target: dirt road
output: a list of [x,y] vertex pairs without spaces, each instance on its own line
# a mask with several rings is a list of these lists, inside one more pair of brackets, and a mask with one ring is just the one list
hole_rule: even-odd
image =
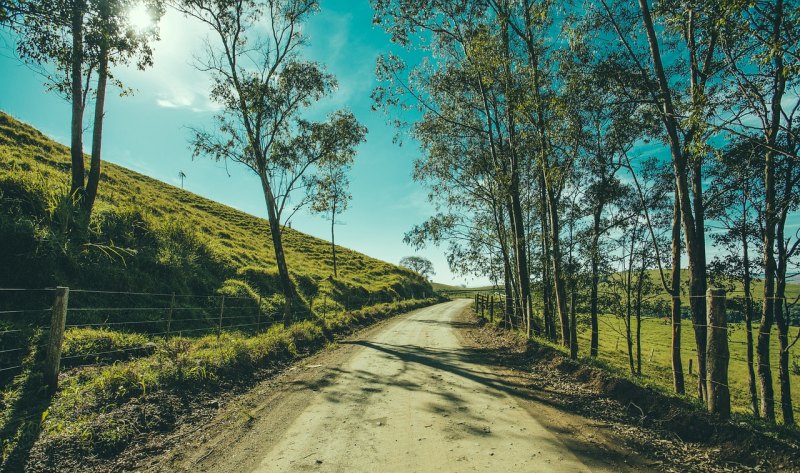
[[472,471],[513,472],[642,471],[642,465],[603,436],[601,424],[559,412],[527,393],[523,382],[510,371],[488,364],[482,351],[466,347],[459,333],[458,317],[470,301],[460,300],[422,309],[390,321],[356,339],[342,343],[341,347],[314,357],[253,393],[251,398],[226,407],[215,422],[194,435],[188,445],[172,454],[167,464],[151,465],[153,469],[165,468],[188,471],[325,472],[463,472]]

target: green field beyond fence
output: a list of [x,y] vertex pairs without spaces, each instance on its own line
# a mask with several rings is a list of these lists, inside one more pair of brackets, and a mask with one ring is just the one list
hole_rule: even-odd
[[[648,317],[642,319],[641,339],[642,353],[642,377],[644,381],[672,391],[673,381],[671,363],[671,324],[663,319]],[[746,329],[744,323],[728,323],[730,361],[729,368],[729,385],[733,412],[750,413],[746,343]],[[628,373],[629,369],[625,332],[625,324],[622,318],[602,314],[599,318],[599,359]],[[684,320],[682,326],[682,356],[687,394],[697,395],[696,344],[690,320]],[[800,412],[800,388],[797,383],[800,378],[798,371],[798,357],[800,353],[797,345],[790,348],[791,379],[794,389],[791,393],[796,414]],[[774,384],[775,396],[779,398],[778,373],[778,362],[779,350],[777,328],[771,338],[771,364]],[[578,337],[579,355],[589,356],[591,329],[586,323],[580,323]],[[754,344],[758,334],[758,325],[754,323],[753,330]],[[688,370],[690,357],[693,361],[693,370],[690,376]],[[776,399],[776,412],[780,416],[780,400]],[[793,337],[798,328],[793,326],[789,337]],[[636,327],[634,319],[632,328],[635,334]]]
[[[651,310],[641,320],[641,373],[640,381],[673,392],[673,380],[671,360],[672,327],[669,318],[653,315],[661,312]],[[733,412],[752,414],[748,383],[746,328],[744,323],[730,321],[742,320],[742,299],[734,295],[728,299],[727,325],[729,356],[728,384]],[[598,318],[599,324],[599,360],[625,374],[630,374],[625,318],[602,313]],[[480,289],[440,291],[452,297],[473,298],[475,311],[483,317],[512,328],[523,328],[522,322],[515,318],[503,317],[503,296]],[[698,377],[696,343],[691,320],[685,317],[682,321],[682,357],[686,391],[688,396],[697,396]],[[800,387],[796,387],[800,378],[800,342],[789,347],[793,407],[796,416],[800,414]],[[776,414],[780,421],[779,355],[780,351],[777,328],[773,327],[770,349],[770,365],[772,369]],[[591,330],[589,314],[579,310],[577,314],[579,357],[590,357]],[[754,350],[759,328],[758,319],[762,300],[754,298],[754,311],[752,331]],[[636,365],[636,319],[632,316],[631,325],[634,365]],[[789,339],[790,343],[797,338],[800,327],[790,327]],[[682,313],[688,318],[689,308],[684,307]],[[535,316],[541,317],[541,313],[535,310]],[[754,354],[754,364],[758,362]],[[796,314],[790,313],[794,320]]]

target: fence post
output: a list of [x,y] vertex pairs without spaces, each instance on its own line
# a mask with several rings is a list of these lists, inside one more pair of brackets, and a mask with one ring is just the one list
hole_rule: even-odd
[[262,303],[261,305],[262,300],[262,296],[260,295],[259,295],[257,311],[257,332],[260,332],[261,315],[262,309]]
[[729,352],[727,330],[726,305],[726,291],[722,289],[707,289],[707,359],[708,373],[707,377],[708,405],[709,412],[717,415],[723,419],[728,419],[730,415],[730,395],[728,383]]
[[58,385],[58,378],[60,367],[60,363],[68,304],[69,288],[60,286],[56,288],[51,318],[51,323],[44,369],[44,380],[51,395],[56,392]]
[[167,327],[167,338],[169,338],[171,333],[171,323],[173,315],[174,306],[175,300],[175,294],[173,291],[171,298],[168,314]]
[[493,322],[494,306],[494,296],[493,293],[490,297],[489,308],[490,322]]
[[218,342],[221,335],[221,332],[223,319],[224,307],[225,299],[225,295],[222,295],[221,301],[219,318],[217,336],[217,337]]

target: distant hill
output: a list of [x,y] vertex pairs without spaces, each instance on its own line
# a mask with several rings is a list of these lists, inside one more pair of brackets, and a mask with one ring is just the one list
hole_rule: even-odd
[[[72,214],[67,199],[69,176],[69,150],[31,127],[0,111],[0,268],[0,287],[45,287],[57,284],[92,289],[200,294],[223,291],[268,298],[278,293],[277,274],[267,221],[111,163],[104,163],[98,198],[88,235],[77,244],[62,231]],[[374,302],[419,296],[432,290],[429,283],[413,272],[345,248],[338,248],[339,277],[333,280],[329,243],[286,227],[284,237],[288,265],[301,293],[312,304],[328,304],[337,307],[355,307]]]

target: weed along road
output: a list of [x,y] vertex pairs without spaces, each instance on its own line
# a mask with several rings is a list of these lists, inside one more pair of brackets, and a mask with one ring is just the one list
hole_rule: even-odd
[[[580,418],[570,420],[571,424],[557,424],[563,415],[526,395],[524,386],[512,372],[488,364],[480,350],[466,348],[459,332],[461,312],[468,310],[469,300],[458,300],[411,312],[320,355],[313,357],[261,388],[275,392],[231,407],[193,441],[171,457],[168,468],[188,471],[325,472],[524,472],[635,471],[619,459],[627,454],[604,452],[602,441],[585,442],[569,432],[582,432],[592,438],[593,422]],[[243,410],[248,412],[247,419],[241,419]]]

